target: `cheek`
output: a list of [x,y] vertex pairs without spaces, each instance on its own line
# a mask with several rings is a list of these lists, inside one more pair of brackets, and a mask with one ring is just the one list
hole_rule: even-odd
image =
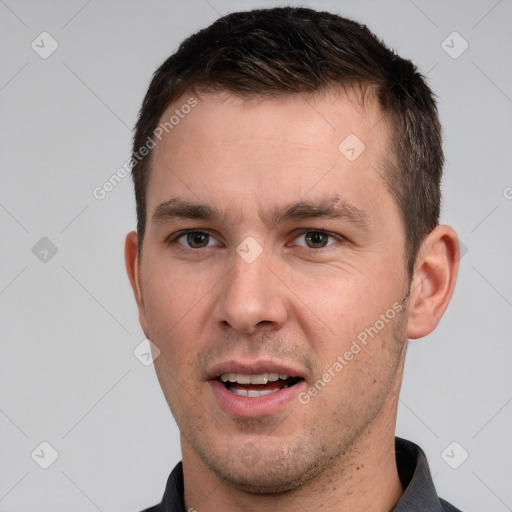
[[400,316],[392,306],[383,313],[386,320],[378,317],[370,322],[360,322],[363,327],[354,329],[352,333],[348,334],[332,343],[330,351],[324,350],[322,357],[322,370],[313,386],[321,390],[316,397],[318,410],[330,410],[342,426],[353,429],[355,425],[363,424],[364,420],[375,416],[392,388],[394,379],[397,373],[406,340],[402,335],[403,342],[399,342],[396,337]]
[[191,310],[205,292],[201,286],[202,281],[198,279],[179,266],[160,261],[163,258],[148,258],[142,276],[144,301],[146,309],[152,317],[153,321],[159,324],[173,324]]
[[157,345],[161,352],[159,359],[159,364],[180,371],[186,370],[182,363],[190,351],[191,355],[195,348],[193,340],[199,338],[199,330],[206,320],[203,317],[205,292],[198,281],[191,277],[187,277],[178,269],[172,269],[162,266],[152,265],[148,260],[148,267],[152,271],[144,273],[143,292],[145,310],[147,321],[149,338]]
[[[371,268],[366,267],[364,271],[341,269],[319,276],[310,276],[306,281],[303,277],[295,281],[301,284],[295,293],[300,300],[295,302],[298,307],[296,315],[301,326],[323,366],[332,364],[338,355],[342,355],[358,337],[363,342],[372,339],[374,346],[382,347],[383,341],[394,337],[391,329],[396,313],[396,308],[400,306],[402,280],[398,276],[394,277],[391,265],[388,272],[379,272],[382,263]],[[385,317],[383,321],[381,315]]]

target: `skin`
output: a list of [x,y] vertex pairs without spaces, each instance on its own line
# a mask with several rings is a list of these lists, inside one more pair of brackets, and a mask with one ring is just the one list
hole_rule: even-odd
[[[407,339],[423,337],[435,328],[452,297],[458,266],[457,234],[448,226],[438,226],[425,240],[416,259],[414,277],[409,281],[406,270],[404,227],[399,211],[380,174],[388,149],[388,127],[375,101],[366,101],[362,108],[354,94],[330,92],[322,95],[244,101],[224,93],[203,95],[195,108],[156,145],[147,195],[147,226],[140,259],[136,232],[127,234],[125,250],[126,265],[137,303],[142,331],[162,352],[155,362],[158,379],[181,432],[186,507],[204,511],[290,510],[390,511],[403,493],[394,458],[394,431]],[[207,380],[210,367],[219,361],[268,359],[292,366],[304,378],[303,389],[311,388],[367,327],[371,326],[395,304],[403,307],[306,405],[293,399],[273,414],[247,418],[229,414],[220,407]],[[327,205],[347,203],[364,213],[365,226],[346,217],[289,219],[273,224],[268,211],[300,200]],[[152,219],[158,205],[177,197],[185,201],[208,204],[221,211],[221,218],[211,220],[168,217],[157,222]],[[352,132],[366,145],[358,159],[350,162],[337,147]],[[246,237],[254,238],[263,252],[250,264],[235,251]],[[184,236],[170,244],[165,242],[186,228],[210,234],[205,248]],[[166,120],[188,97],[171,105],[161,118]],[[315,238],[304,233],[323,231]]]

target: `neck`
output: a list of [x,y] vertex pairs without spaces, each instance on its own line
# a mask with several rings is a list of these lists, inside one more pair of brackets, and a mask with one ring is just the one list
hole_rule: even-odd
[[214,512],[220,510],[227,512],[236,512],[254,510],[259,512],[272,511],[288,512],[300,510],[312,510],[321,508],[325,512],[345,512],[363,509],[367,512],[390,512],[403,494],[403,489],[398,474],[395,455],[395,434],[396,414],[401,375],[399,375],[381,411],[371,424],[352,444],[332,466],[299,487],[285,493],[270,495],[251,494],[235,488],[228,483],[218,478],[199,458],[193,449],[182,436],[182,447],[185,497],[186,509],[201,512]]

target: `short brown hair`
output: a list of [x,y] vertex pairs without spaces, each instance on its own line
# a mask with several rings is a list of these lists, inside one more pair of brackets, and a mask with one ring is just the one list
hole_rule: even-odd
[[444,159],[441,141],[441,130],[434,97],[424,78],[413,64],[385,46],[366,26],[331,13],[315,11],[307,8],[281,7],[231,13],[217,20],[211,25],[187,38],[154,74],[141,108],[135,131],[132,164],[132,173],[135,190],[140,251],[145,231],[146,217],[146,190],[150,174],[151,152],[142,159],[138,151],[154,133],[166,108],[188,91],[196,94],[223,91],[243,98],[266,97],[319,92],[338,86],[372,90],[391,128],[390,162],[383,177],[401,212],[405,227],[407,270],[411,277],[417,252],[423,239],[439,222],[441,194],[440,187]]

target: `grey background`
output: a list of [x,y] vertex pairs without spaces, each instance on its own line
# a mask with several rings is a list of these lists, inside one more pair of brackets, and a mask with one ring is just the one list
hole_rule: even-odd
[[[134,122],[152,72],[185,37],[229,11],[280,4],[268,1],[192,0],[185,2],[83,1],[51,2],[0,0],[0,87],[1,173],[0,204],[1,241],[0,290],[1,351],[0,360],[0,511],[136,511],[160,501],[169,472],[180,457],[178,433],[151,366],[146,366],[132,353],[144,338],[123,263],[123,239],[136,223],[130,176],[99,201],[91,193],[128,160]],[[427,76],[438,97],[447,157],[442,221],[455,227],[465,247],[455,296],[437,330],[426,339],[411,341],[399,408],[397,433],[420,444],[426,451],[439,494],[466,511],[512,511],[511,467],[512,375],[512,321],[512,159],[510,151],[512,130],[512,1],[326,1],[300,4],[337,12],[362,21],[404,56],[412,59]],[[31,47],[31,43],[50,48],[50,40],[38,36],[46,30],[60,46],[45,60]],[[59,453],[49,469],[40,468],[52,455],[44,440]],[[465,43],[457,36],[445,39],[456,30],[470,46],[457,58],[452,57]],[[470,456],[455,470],[463,459],[463,449]]]

